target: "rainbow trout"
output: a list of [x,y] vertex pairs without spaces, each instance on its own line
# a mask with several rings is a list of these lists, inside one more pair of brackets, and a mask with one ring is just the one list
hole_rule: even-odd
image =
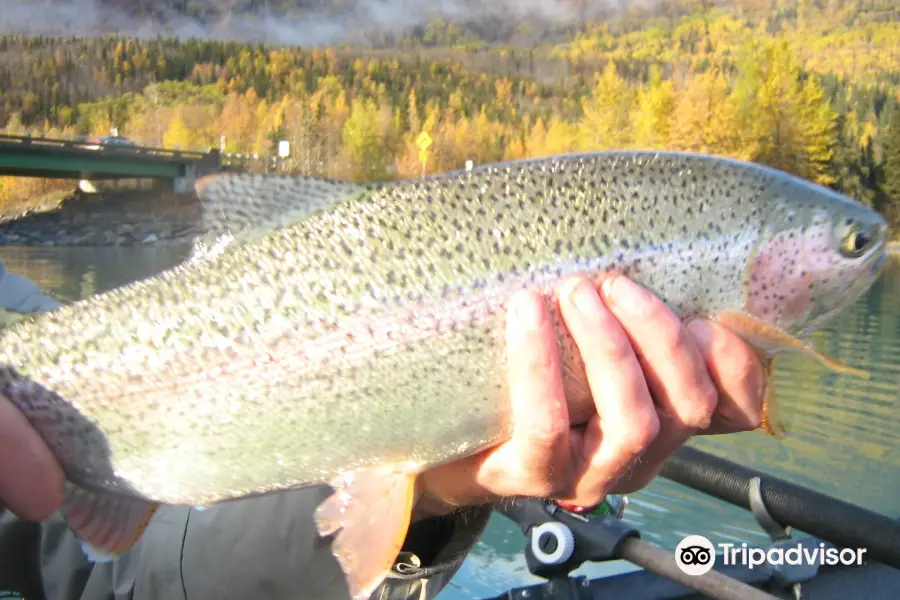
[[[22,322],[2,335],[2,393],[21,409],[58,457],[69,482],[63,511],[71,528],[92,548],[119,554],[136,541],[158,503],[208,506],[225,500],[326,482],[336,491],[317,511],[319,532],[335,536],[331,548],[344,567],[353,596],[366,597],[391,565],[408,527],[417,473],[497,445],[511,435],[504,351],[505,305],[512,292],[531,285],[552,297],[562,279],[578,272],[596,278],[610,269],[622,272],[659,295],[682,318],[703,317],[723,323],[756,347],[768,364],[779,351],[804,351],[836,370],[853,370],[820,354],[802,339],[869,289],[885,260],[886,223],[875,211],[829,190],[763,166],[710,156],[657,152],[608,152],[503,163],[417,180],[364,185],[297,177],[215,176],[197,183],[212,244],[175,269]],[[557,312],[555,317],[574,422],[585,421],[592,409],[581,359]],[[766,428],[779,431],[767,391]]]

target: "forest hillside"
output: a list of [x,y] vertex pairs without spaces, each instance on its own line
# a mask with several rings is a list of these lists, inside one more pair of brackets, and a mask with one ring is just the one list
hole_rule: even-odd
[[[659,0],[648,7],[551,27],[524,18],[506,29],[440,18],[357,43],[318,47],[173,37],[58,37],[10,33],[0,36],[0,125],[12,130],[34,129],[63,134],[106,134],[114,126],[120,134],[145,144],[203,148],[224,145],[227,152],[269,154],[280,139],[292,142],[295,172],[359,180],[414,177],[463,167],[468,159],[480,163],[584,150],[640,148],[704,152],[761,162],[832,187],[874,206],[900,225],[900,9],[894,0],[736,0],[725,4],[703,0]],[[137,12],[177,6],[197,16],[206,2],[136,1],[128,5]],[[0,198],[7,202],[33,192],[34,182],[0,177]],[[425,130],[434,140],[423,167],[414,139]],[[265,9],[301,10],[303,2],[272,2]],[[217,10],[248,8],[237,0]]]

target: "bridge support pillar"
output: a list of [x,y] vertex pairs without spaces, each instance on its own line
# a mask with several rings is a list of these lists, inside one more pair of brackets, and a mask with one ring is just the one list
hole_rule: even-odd
[[176,177],[173,182],[173,192],[177,194],[183,194],[191,192],[197,177],[197,173],[194,165],[186,165],[184,175],[180,177]]

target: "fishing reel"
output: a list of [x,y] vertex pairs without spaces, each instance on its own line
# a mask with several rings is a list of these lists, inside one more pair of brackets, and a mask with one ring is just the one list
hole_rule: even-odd
[[621,520],[628,500],[625,496],[608,496],[599,505],[592,507],[579,507],[560,502],[536,500],[518,500],[501,505],[498,510],[517,523],[529,539],[525,549],[526,564],[532,574],[547,579],[564,577],[588,561],[602,561],[616,559],[616,549],[623,540],[629,537],[639,537],[638,531]]

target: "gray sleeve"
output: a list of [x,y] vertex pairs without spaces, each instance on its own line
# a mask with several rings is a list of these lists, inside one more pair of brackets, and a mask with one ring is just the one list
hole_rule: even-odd
[[53,310],[63,305],[51,297],[43,293],[39,287],[28,279],[14,273],[9,273],[4,271],[4,275],[0,281],[0,307],[7,311],[24,314],[30,314]]
[[[160,507],[138,543],[127,553],[111,563],[91,564],[85,557],[77,541],[58,514],[35,528],[35,575],[20,582],[21,589],[40,587],[44,598],[55,600],[98,600],[102,599],[157,600],[203,600],[222,597],[264,597],[268,600],[349,600],[349,595],[339,566],[330,551],[329,540],[318,537],[313,520],[313,511],[330,490],[323,485],[225,503],[202,511],[185,507]],[[463,509],[449,516],[424,519],[412,524],[402,550],[385,584],[374,594],[374,600],[432,600],[452,578],[483,531],[491,512],[489,506]],[[0,525],[0,554],[5,546],[13,527]]]
[[0,325],[7,325],[11,324],[27,315],[54,310],[62,306],[62,304],[50,296],[42,292],[38,286],[27,278],[7,271],[5,265],[0,260]]
[[[331,553],[329,540],[319,537],[314,526],[314,511],[330,492],[328,486],[316,486],[302,489],[223,504],[202,512],[192,511],[187,526],[182,559],[183,579],[188,600],[222,597],[263,597],[273,600],[347,600],[349,596],[340,567]],[[433,599],[455,573],[485,527],[490,512],[490,508],[473,508],[448,517],[425,519],[413,523],[387,583],[374,596],[380,600]]]

